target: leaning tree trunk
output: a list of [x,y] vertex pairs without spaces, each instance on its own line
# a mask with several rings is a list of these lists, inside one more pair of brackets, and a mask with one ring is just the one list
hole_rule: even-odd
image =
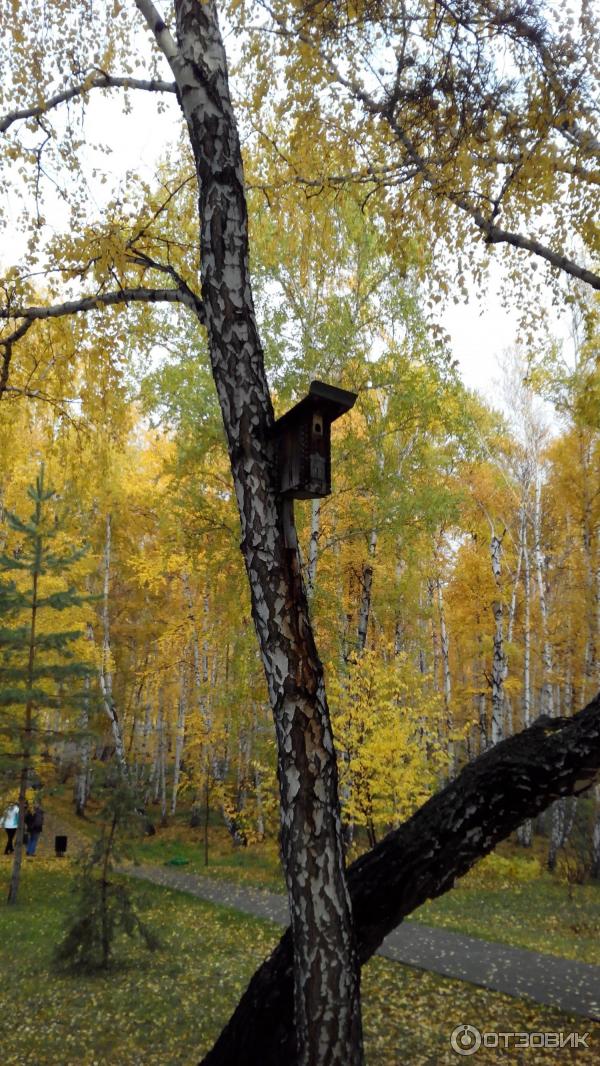
[[[487,750],[463,769],[457,778],[416,812],[406,823],[383,839],[372,851],[359,858],[348,870],[360,963],[368,961],[388,933],[425,901],[439,896],[451,889],[456,881],[527,818],[533,818],[558,797],[579,794],[592,786],[600,771],[600,693],[584,710],[571,718],[543,720]],[[292,939],[288,930],[269,959],[257,970],[234,1013],[212,1050],[204,1058],[201,1066],[296,1066],[298,1060],[294,1049],[292,1005]]]
[[229,92],[227,66],[214,0],[175,0],[177,43],[149,0],[135,0],[172,68],[189,132],[199,185],[200,247],[203,304],[197,309],[207,328],[211,364],[222,413],[241,522],[241,545],[251,592],[252,610],[266,675],[277,736],[281,816],[281,842],[294,936],[295,1027],[301,1063],[352,1066],[363,1062],[358,970],[349,897],[345,879],[335,755],[321,665],[314,642],[296,545],[284,540],[284,504],[279,494],[277,457],[272,432],[274,417],[255,318],[249,271],[247,216],[240,145]]
[[318,555],[318,549],[320,534],[320,499],[316,498],[311,500],[311,529],[308,550],[307,578],[306,582],[307,588],[307,595],[310,601],[314,594],[316,582]]

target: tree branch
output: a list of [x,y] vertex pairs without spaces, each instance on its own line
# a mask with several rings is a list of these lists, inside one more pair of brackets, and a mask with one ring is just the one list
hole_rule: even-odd
[[[581,266],[563,254],[555,252],[537,240],[502,228],[489,219],[469,200],[464,195],[438,187],[436,180],[430,169],[405,132],[391,113],[384,113],[380,116],[386,120],[402,145],[414,165],[419,167],[421,174],[431,188],[434,196],[448,200],[465,213],[471,217],[490,244],[505,243],[530,252],[544,259],[554,267],[586,283],[596,290],[600,290],[600,275]],[[371,100],[371,105],[379,112],[377,105]],[[361,97],[364,103],[364,93]]]
[[41,104],[13,111],[4,116],[0,121],[0,132],[4,133],[17,121],[39,117],[63,103],[85,94],[95,88],[107,89],[112,88],[125,88],[155,92],[177,93],[175,83],[152,79],[147,80],[116,76],[101,73],[85,80],[70,88],[56,94]]
[[0,401],[5,393],[9,391],[9,374],[13,346],[29,329],[35,321],[66,316],[101,309],[107,306],[133,302],[152,303],[179,303],[192,309],[200,322],[204,324],[204,306],[200,299],[174,269],[155,263],[144,263],[155,269],[160,269],[175,277],[178,283],[178,288],[159,289],[131,288],[98,294],[50,306],[10,307],[0,308],[0,320],[21,320],[20,324],[8,337],[0,338],[0,347],[4,350],[0,367]]
[[[506,243],[534,254],[545,260],[552,266],[586,283],[596,290],[600,290],[600,275],[581,266],[563,254],[555,252],[537,240],[502,228],[489,219],[463,194],[449,190],[438,182],[433,171],[397,120],[394,113],[398,102],[398,80],[394,91],[383,99],[378,99],[364,88],[356,79],[343,73],[331,55],[307,33],[298,27],[290,29],[282,18],[263,0],[259,0],[284,36],[294,36],[320,55],[334,80],[362,104],[369,115],[388,124],[415,169],[428,184],[434,196],[449,201],[472,218],[489,244]],[[563,111],[569,96],[560,83],[550,55],[544,44],[525,22],[511,13],[510,19],[518,33],[526,38],[538,50],[554,91],[559,95]],[[568,117],[562,119],[557,127],[582,146],[589,156],[598,150],[598,142]],[[507,20],[490,2],[489,9],[495,19]]]
[[167,60],[176,78],[181,65],[179,50],[177,44],[160,13],[151,0],[135,0],[136,6],[144,18],[148,27],[154,35],[157,44]]
[[[30,321],[56,318],[103,308],[105,306],[134,302],[155,303],[161,302],[180,303],[191,308],[203,320],[202,302],[180,278],[180,286],[176,288],[158,289],[134,288],[120,289],[113,292],[100,293],[55,305],[8,308],[0,309],[0,319],[22,319]],[[0,340],[0,344],[5,344],[18,339],[15,333],[7,340]],[[162,269],[156,264],[151,264],[158,269]]]
[[[421,807],[409,820],[349,867],[348,876],[360,962],[364,964],[375,952],[387,934],[424,902],[442,895],[477,862],[528,818],[533,818],[559,797],[579,794],[591,788],[600,773],[600,694],[583,710],[571,718],[539,719],[528,729],[500,743],[466,766],[455,780]],[[204,1058],[201,1066],[281,1066],[294,1066],[296,1059],[293,1016],[292,942],[289,928],[269,959],[257,970],[233,1015],[212,1050]]]

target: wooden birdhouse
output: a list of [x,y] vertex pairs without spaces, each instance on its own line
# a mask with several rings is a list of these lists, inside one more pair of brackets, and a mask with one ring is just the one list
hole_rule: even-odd
[[273,429],[278,448],[281,495],[289,499],[306,499],[323,497],[331,494],[331,424],[354,405],[357,394],[317,381],[313,381],[306,396],[275,422]]

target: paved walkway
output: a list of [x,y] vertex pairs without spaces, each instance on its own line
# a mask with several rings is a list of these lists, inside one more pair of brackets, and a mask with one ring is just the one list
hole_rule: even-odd
[[[491,942],[414,922],[403,923],[386,938],[379,950],[380,955],[407,965],[465,981],[513,996],[531,999],[538,1003],[600,1021],[600,967]],[[172,868],[141,865],[127,868],[130,875],[191,894],[207,901],[286,926],[289,921],[287,899],[282,895]]]

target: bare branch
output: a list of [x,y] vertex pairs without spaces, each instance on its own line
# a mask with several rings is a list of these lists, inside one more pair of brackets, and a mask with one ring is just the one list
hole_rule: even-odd
[[33,324],[33,320],[25,320],[10,336],[1,342],[4,349],[0,371],[0,400],[7,389],[12,355],[13,344],[22,337]]
[[600,290],[600,275],[581,266],[563,254],[555,252],[536,239],[504,229],[485,216],[479,209],[462,194],[440,187],[426,162],[417,150],[404,130],[391,113],[383,113],[379,107],[372,99],[361,93],[361,98],[365,103],[365,98],[369,100],[369,106],[386,120],[410,158],[430,187],[435,196],[448,200],[465,213],[470,216],[490,244],[507,243],[513,246],[530,252],[544,259],[554,267],[586,283],[596,290]]
[[127,77],[113,76],[102,73],[88,78],[74,86],[56,94],[47,100],[38,105],[13,111],[0,120],[0,132],[4,133],[17,121],[39,117],[63,103],[85,95],[94,88],[106,89],[113,88],[121,88],[141,90],[151,92],[160,92],[177,93],[175,83],[158,80],[144,80]]
[[8,336],[0,339],[0,348],[4,349],[0,370],[0,401],[4,394],[15,390],[8,385],[13,346],[31,327],[35,321],[61,317],[101,309],[106,306],[138,302],[147,303],[179,303],[193,310],[199,321],[204,323],[204,308],[202,302],[173,268],[164,267],[154,263],[144,263],[154,269],[161,269],[175,277],[178,282],[178,288],[160,289],[132,288],[98,294],[49,306],[11,307],[0,308],[0,320],[21,320],[19,326]]
[[[50,306],[36,306],[0,309],[0,319],[24,319],[30,321],[62,317],[74,314],[100,309],[105,306],[136,302],[153,303],[163,302],[180,303],[191,308],[202,321],[203,315],[202,302],[180,278],[181,288],[156,289],[136,288],[121,289],[113,292],[102,293]],[[19,338],[14,335],[7,340],[11,342]],[[3,345],[9,342],[0,341]]]

